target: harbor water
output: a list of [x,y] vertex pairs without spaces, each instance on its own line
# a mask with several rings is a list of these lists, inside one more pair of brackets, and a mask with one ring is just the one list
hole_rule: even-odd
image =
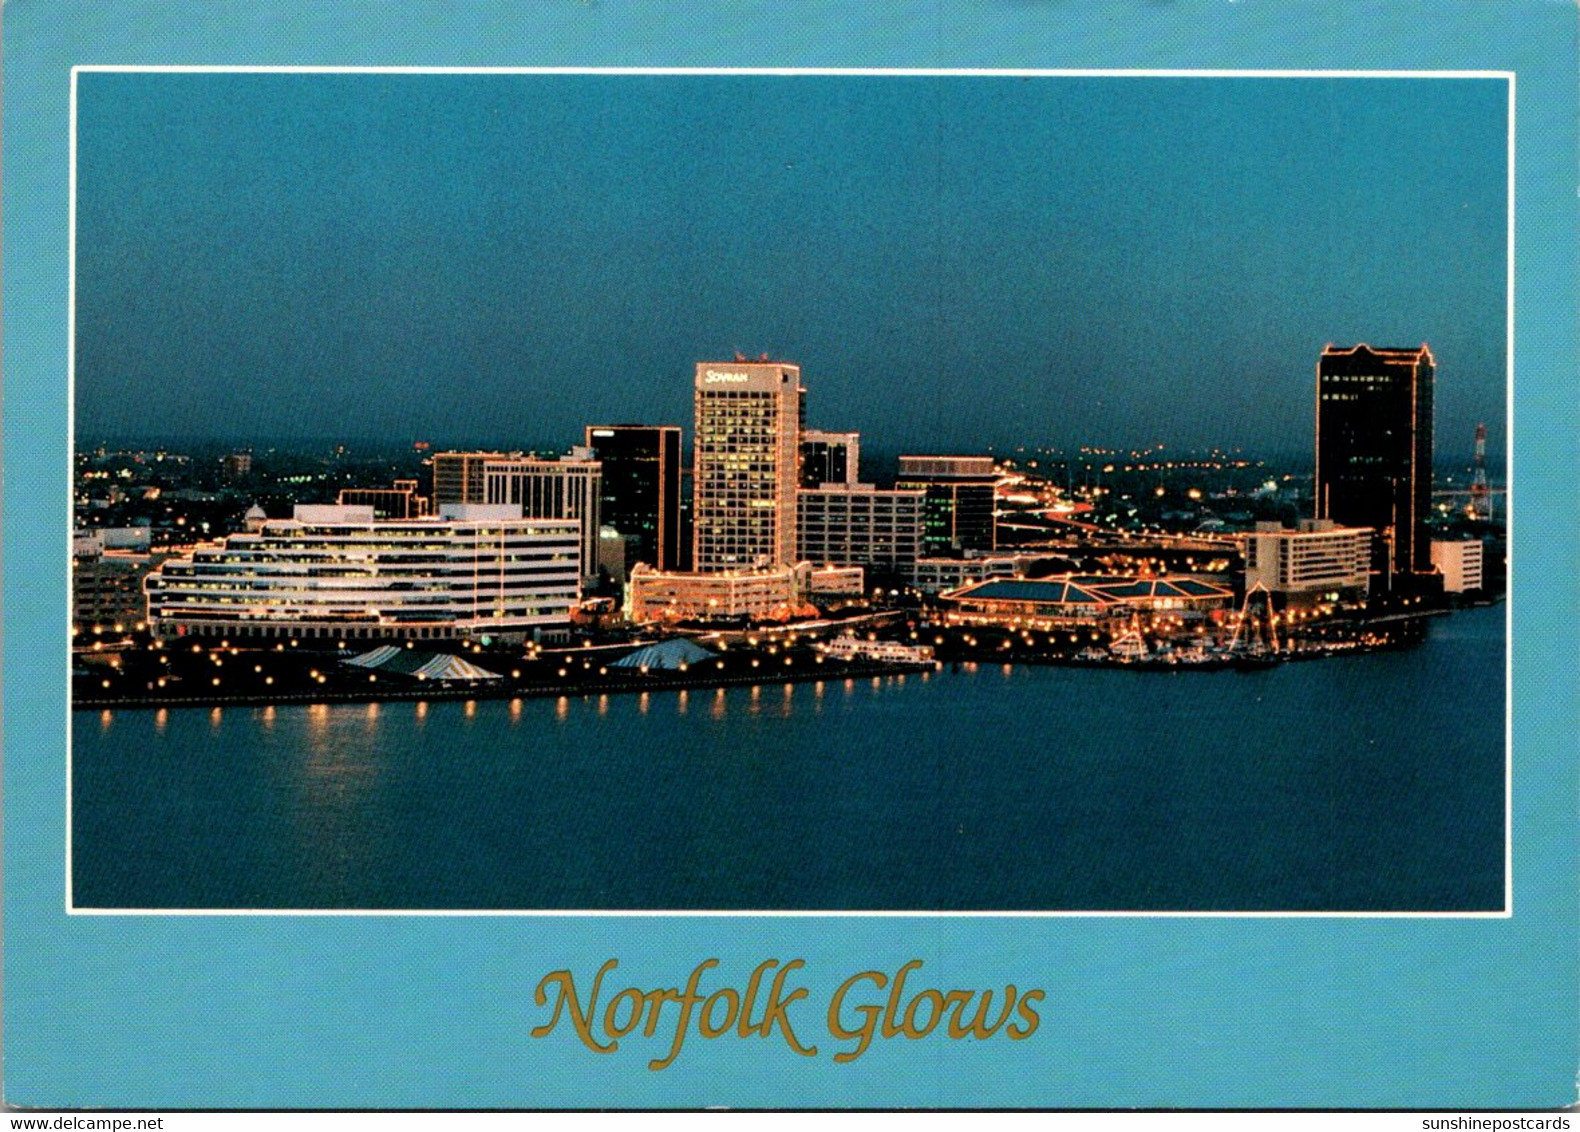
[[1418,647],[1248,671],[1160,672],[976,664],[927,674],[579,698],[80,711],[73,714],[72,885],[77,907],[220,909],[1058,911],[1084,910],[1461,911],[1503,908],[1505,827],[1504,607],[1439,617]]

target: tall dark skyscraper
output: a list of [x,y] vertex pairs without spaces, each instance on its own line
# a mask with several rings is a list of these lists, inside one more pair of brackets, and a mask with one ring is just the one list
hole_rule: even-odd
[[1374,528],[1389,547],[1388,568],[1391,573],[1424,573],[1432,570],[1426,521],[1430,513],[1432,487],[1434,360],[1429,348],[1373,348],[1363,344],[1351,348],[1325,347],[1317,366],[1316,417],[1316,519],[1331,519],[1344,526]]
[[680,525],[681,483],[681,429],[677,426],[611,425],[586,427],[586,446],[592,449],[594,458],[603,463],[601,522],[627,536],[627,566],[642,562],[668,572],[683,568]]
[[802,433],[801,448],[801,487],[816,488],[824,484],[855,484],[860,482],[859,461],[859,433],[807,430]]

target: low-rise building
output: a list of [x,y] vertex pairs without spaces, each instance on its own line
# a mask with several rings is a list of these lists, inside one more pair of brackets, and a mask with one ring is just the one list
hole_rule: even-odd
[[1023,560],[1013,556],[984,556],[968,558],[918,558],[914,565],[911,583],[923,593],[937,594],[990,578],[1010,578],[1022,576]]
[[169,555],[113,548],[106,545],[105,532],[77,531],[73,538],[72,577],[72,615],[74,627],[85,632],[96,628],[130,630],[147,622],[147,609],[144,591],[145,578]]
[[1461,593],[1474,590],[1481,590],[1484,586],[1484,547],[1480,539],[1449,541],[1434,540],[1431,544],[1430,557],[1431,564],[1443,575],[1443,588],[1445,593]]
[[626,618],[637,623],[744,618],[759,620],[789,617],[797,610],[794,566],[749,571],[691,572],[662,572],[639,562],[628,576],[625,595]]
[[1364,601],[1368,592],[1373,531],[1367,528],[1340,527],[1330,520],[1302,520],[1292,531],[1275,522],[1259,522],[1255,530],[1240,536],[1245,562],[1245,584],[1247,591],[1259,584],[1287,605],[1300,606],[1321,602]]
[[860,598],[864,595],[865,571],[860,566],[807,568],[804,564],[800,569],[801,594],[814,605],[823,606],[834,602]]
[[1132,577],[1100,575],[1063,575],[1039,579],[989,579],[940,596],[947,623],[1044,627],[1087,622],[1108,617],[1158,613],[1196,615],[1232,607],[1234,594],[1229,589],[1188,577]]
[[815,567],[808,562],[790,566],[750,571],[696,572],[661,572],[639,563],[628,576],[625,594],[625,615],[633,622],[677,621],[726,619],[781,620],[798,615],[814,615],[817,606],[862,595],[865,575],[859,567]]
[[377,521],[369,506],[296,506],[292,520],[266,520],[257,532],[241,533],[166,562],[147,579],[149,618],[161,636],[200,634],[238,639],[287,637],[311,642],[465,638],[483,635],[512,639],[566,626],[579,592],[580,525],[574,520],[524,519],[515,505],[450,505],[434,520]]

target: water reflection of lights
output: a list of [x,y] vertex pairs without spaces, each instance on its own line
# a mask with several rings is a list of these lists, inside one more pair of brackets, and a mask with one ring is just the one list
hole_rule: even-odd
[[464,714],[466,719],[470,720],[475,717],[477,710],[477,702],[474,700],[467,700],[464,705]]
[[519,722],[521,716],[523,704],[521,699],[518,697],[510,699],[509,706],[509,711],[511,722],[515,723]]
[[267,705],[263,711],[261,717],[263,725],[265,730],[272,730],[276,717],[276,708],[272,705]]
[[113,715],[112,711],[108,709],[103,709],[100,715],[101,731],[107,731],[111,726],[113,719]]
[[155,713],[154,720],[156,733],[163,735],[169,722],[169,712],[167,708],[160,707]]
[[639,714],[647,715],[650,705],[650,692],[644,691],[639,694],[638,703]]
[[689,692],[685,689],[681,689],[678,694],[677,699],[677,714],[684,716],[687,713],[689,700]]
[[211,709],[209,717],[211,728],[217,729],[220,725],[222,720],[222,709],[216,706]]
[[555,714],[556,721],[563,721],[568,717],[569,702],[568,698],[564,696],[559,696],[556,701]]
[[609,696],[606,694],[600,694],[598,698],[597,709],[599,716],[606,716],[609,708]]
[[428,703],[425,701],[418,701],[415,708],[415,715],[416,721],[420,724],[425,720],[428,712]]
[[710,708],[710,718],[715,719],[720,719],[724,717],[727,709],[725,688],[716,688],[713,702]]

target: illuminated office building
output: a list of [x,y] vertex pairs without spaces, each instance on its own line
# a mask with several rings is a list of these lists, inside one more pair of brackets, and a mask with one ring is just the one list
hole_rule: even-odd
[[798,529],[799,558],[821,565],[862,566],[873,572],[910,576],[922,551],[925,492],[919,489],[880,490],[872,485],[827,483],[815,489],[803,489],[799,494]]
[[438,452],[432,458],[435,506],[450,504],[480,504],[485,501],[484,466],[491,459],[506,459],[504,452]]
[[1371,546],[1374,532],[1366,528],[1342,528],[1330,520],[1302,520],[1294,531],[1275,521],[1257,522],[1255,530],[1238,537],[1243,549],[1247,590],[1259,584],[1291,606],[1309,605],[1327,601],[1364,601],[1368,593]]
[[579,526],[568,519],[522,519],[516,506],[447,505],[437,519],[378,521],[369,506],[298,505],[291,520],[266,520],[257,532],[230,535],[220,544],[196,548],[190,555],[164,562],[146,581],[148,610],[155,632],[163,636],[198,634],[237,640],[289,638],[321,643],[400,639],[456,639],[481,635],[516,637],[567,624],[578,593]]
[[924,554],[943,557],[973,551],[992,551],[997,547],[995,512],[996,488],[999,477],[991,457],[963,456],[900,456],[895,487],[903,489],[923,489],[926,494],[924,525]]
[[804,394],[798,365],[778,362],[698,362],[695,372],[694,570],[702,573],[784,566],[795,562],[797,554],[797,491],[801,472],[800,443],[804,421]]
[[417,494],[418,483],[415,479],[395,480],[391,488],[349,488],[340,490],[337,502],[341,505],[366,506],[373,507],[375,519],[409,519],[421,517],[427,512],[427,499]]
[[1481,590],[1485,586],[1483,569],[1484,555],[1484,545],[1479,539],[1460,541],[1432,541],[1431,546],[1431,561],[1443,576],[1443,588],[1445,593],[1461,593],[1474,590]]
[[599,557],[599,532],[601,524],[601,466],[586,449],[577,448],[569,456],[554,458],[492,452],[440,453],[434,456],[435,505],[468,504],[507,504],[519,506],[525,518],[575,519],[581,526],[581,570],[584,580],[596,579]]

